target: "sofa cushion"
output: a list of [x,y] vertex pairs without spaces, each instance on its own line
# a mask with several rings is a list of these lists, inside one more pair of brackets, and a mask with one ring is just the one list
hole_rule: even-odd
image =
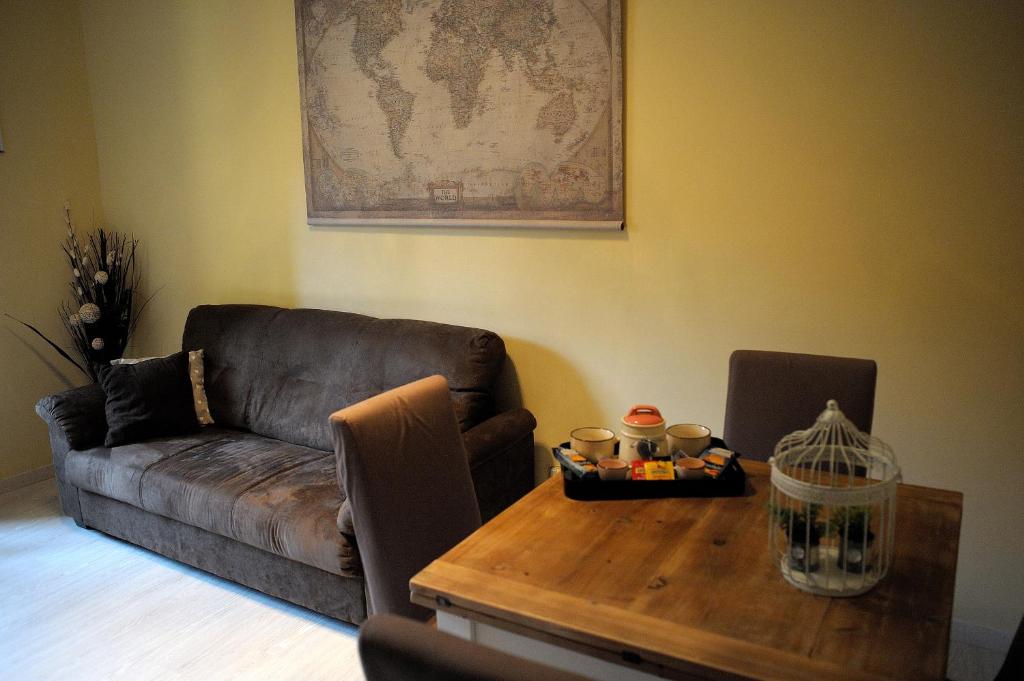
[[247,305],[199,306],[190,312],[183,337],[183,349],[205,348],[206,388],[214,420],[219,424],[246,429],[262,435],[326,451],[334,449],[327,421],[332,412],[384,391],[436,373],[447,379],[462,432],[492,415],[493,387],[505,359],[504,342],[494,333],[478,329],[422,321],[382,319],[342,312]]
[[66,471],[70,482],[86,490],[122,501],[143,509],[342,576],[360,575],[359,561],[353,544],[337,530],[336,520],[343,498],[336,479],[334,455],[240,431],[211,427],[192,436],[180,438],[163,438],[111,448],[101,447],[69,454]]
[[193,448],[208,446],[225,438],[245,436],[242,432],[210,428],[197,433],[185,436],[158,438],[110,448],[103,446],[82,450],[70,450],[65,461],[65,478],[70,484],[88,491],[110,497],[141,508],[140,485],[142,475],[147,468],[157,462]]
[[105,413],[108,429],[104,444],[109,447],[161,436],[191,433],[199,428],[194,405],[192,387],[190,380],[188,353],[180,352],[166,357],[156,358],[138,362],[104,366],[100,368],[99,379],[105,393]]
[[[188,373],[191,384],[195,414],[198,422],[202,426],[210,425],[214,423],[209,410],[208,402],[206,398],[204,380],[205,373],[204,368],[204,353],[202,349],[188,351]],[[109,364],[110,366],[127,365],[133,365],[157,359],[166,359],[167,357],[150,356],[150,357],[133,358],[123,357],[112,359]]]
[[284,472],[253,487],[237,498],[232,511],[232,537],[239,541],[342,576],[356,576],[361,574],[360,560],[356,550],[354,536],[341,537],[335,519],[343,502],[336,478],[334,456],[325,456]]
[[194,448],[157,462],[148,468],[141,481],[141,508],[219,534],[337,574],[354,574],[354,555],[346,538],[338,531],[335,520],[343,498],[335,477],[333,454],[247,433],[245,437]]

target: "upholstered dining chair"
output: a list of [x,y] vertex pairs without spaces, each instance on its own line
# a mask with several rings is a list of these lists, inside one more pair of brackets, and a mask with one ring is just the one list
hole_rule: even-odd
[[377,615],[369,618],[361,627],[358,642],[360,658],[367,681],[541,681],[586,681],[583,677],[485,647],[438,631],[430,626],[392,615]]
[[1022,618],[1019,624],[1006,657],[1001,668],[994,681],[1019,681],[1024,678],[1024,618]]
[[871,432],[877,368],[873,360],[766,351],[735,350],[730,357],[729,378],[723,438],[730,448],[741,453],[748,459],[766,460],[771,456],[778,441],[795,430],[809,428],[824,409],[829,399],[835,399],[846,416],[862,431]]
[[409,578],[482,525],[468,461],[446,380],[440,376],[432,376],[377,395],[334,413],[330,418],[336,447],[338,477],[346,496],[341,513],[349,509],[367,582],[368,611],[372,613],[395,613],[422,620],[430,618],[432,611],[410,603]]

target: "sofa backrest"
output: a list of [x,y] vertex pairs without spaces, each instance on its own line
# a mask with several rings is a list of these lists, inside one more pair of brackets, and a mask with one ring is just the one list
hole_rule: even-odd
[[505,359],[505,344],[496,334],[484,330],[417,320],[381,319],[351,313],[309,309],[287,309],[257,305],[202,305],[189,312],[181,344],[184,350],[204,349],[205,357],[205,387],[213,417],[218,425],[242,428],[264,436],[323,450],[333,449],[328,419],[332,412],[384,391],[435,374],[447,378],[462,432],[493,415],[493,387]]

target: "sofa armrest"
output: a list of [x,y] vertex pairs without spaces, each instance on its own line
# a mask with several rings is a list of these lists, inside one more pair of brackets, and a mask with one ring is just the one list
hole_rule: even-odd
[[105,394],[99,385],[92,384],[42,398],[35,407],[37,413],[47,424],[52,453],[52,458],[62,511],[73,518],[77,524],[84,526],[77,489],[66,481],[64,471],[65,461],[70,450],[74,449],[81,450],[91,448],[102,444],[107,430],[105,415]]
[[468,453],[471,472],[483,522],[487,522],[531,490],[534,485],[534,466],[535,454],[533,431],[537,422],[530,412],[524,409],[514,409],[495,416],[465,432],[462,437]]
[[463,440],[469,456],[470,469],[476,468],[492,458],[508,451],[510,447],[521,441],[524,437],[531,436],[536,426],[536,421],[532,413],[525,409],[519,408],[501,413],[473,427],[463,434]]
[[62,435],[71,449],[83,450],[102,444],[107,431],[107,425],[105,417],[105,395],[99,384],[91,384],[42,398],[36,405],[36,412],[48,425]]

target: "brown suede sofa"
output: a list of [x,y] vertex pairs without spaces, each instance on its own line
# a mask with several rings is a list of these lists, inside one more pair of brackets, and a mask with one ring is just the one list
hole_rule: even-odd
[[183,350],[204,349],[206,393],[215,423],[189,435],[158,438],[105,448],[104,391],[95,384],[43,398],[35,409],[48,425],[61,508],[81,526],[96,529],[217,575],[345,621],[359,624],[368,616],[365,591],[376,575],[364,573],[359,557],[360,528],[353,525],[339,481],[329,416],[332,412],[389,389],[435,373],[446,377],[466,447],[483,520],[491,518],[533,487],[533,416],[523,408],[494,413],[494,386],[506,358],[503,340],[492,332],[423,321],[380,319],[342,312],[247,305],[198,306],[188,315],[182,343]]

